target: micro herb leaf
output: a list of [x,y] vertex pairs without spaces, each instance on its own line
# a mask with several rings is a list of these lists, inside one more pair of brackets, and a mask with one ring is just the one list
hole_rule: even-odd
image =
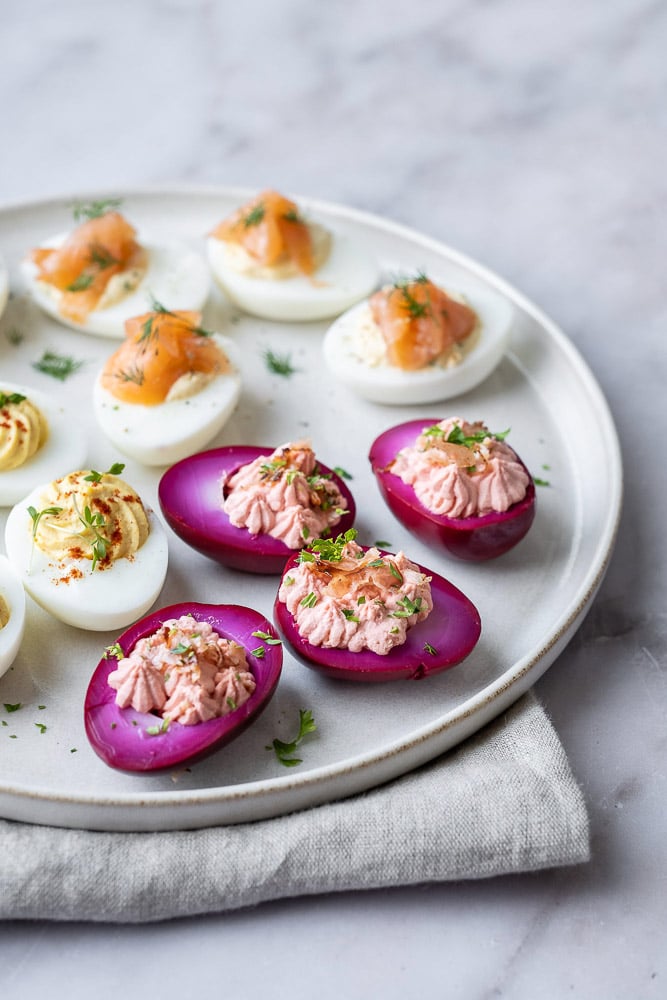
[[[485,439],[490,438],[503,442],[510,432],[510,428],[498,433],[493,433],[484,429],[476,432],[470,435],[465,435],[462,429],[459,425],[455,425],[448,434],[446,439],[448,443],[452,443],[465,446],[469,448],[478,443],[482,443]],[[430,428],[426,433],[432,432],[435,433],[437,428],[437,424],[434,428]]]
[[33,523],[32,537],[35,538],[41,518],[44,516],[57,515],[62,512],[63,508],[55,506],[44,508],[38,512],[34,506],[29,506],[27,509],[29,515]]
[[549,481],[533,476],[533,481],[536,486],[547,487],[551,485]]
[[266,654],[266,650],[264,646],[260,646],[250,651],[251,655],[259,659],[263,659]]
[[7,713],[12,713],[17,711],[22,708],[22,703],[17,703],[13,704],[9,703],[4,703],[4,707]]
[[263,221],[266,213],[266,209],[264,203],[260,201],[243,217],[242,221],[244,228],[249,228],[259,224]]
[[117,198],[109,198],[111,199],[96,200],[86,203],[75,203],[73,207],[73,214],[75,221],[79,222],[83,220],[88,220],[100,217],[107,213],[116,209],[122,204],[121,200]]
[[18,393],[11,393],[7,394],[0,391],[0,408],[13,404],[17,405],[26,399],[25,395]]
[[269,633],[257,630],[252,633],[253,636],[261,639],[269,645],[278,645],[282,644],[282,640],[279,638],[271,636]]
[[184,655],[189,653],[192,651],[192,647],[188,644],[181,642],[176,646],[169,651],[177,655]]
[[305,737],[312,732],[316,731],[317,727],[311,711],[309,710],[299,709],[299,726],[298,733],[294,740],[287,742],[282,741],[278,739],[274,739],[271,744],[266,746],[265,749],[274,751],[279,762],[287,767],[294,767],[301,763],[303,759],[293,756],[298,747]]
[[343,468],[339,466],[333,467],[333,472],[340,478],[350,480],[354,477]]
[[118,660],[123,659],[125,655],[119,643],[117,642],[105,648],[103,655],[103,659],[107,659],[113,657]]
[[311,608],[315,607],[318,602],[318,599],[314,592],[312,591],[301,600],[300,605],[304,607]]
[[32,363],[32,367],[36,370],[55,378],[63,382],[79,369],[83,365],[83,361],[78,361],[70,356],[59,355],[50,351],[45,351],[39,361]]
[[87,505],[84,509],[83,515],[79,514],[79,519],[83,523],[84,527],[92,532],[94,539],[91,545],[93,557],[91,570],[93,573],[99,562],[105,559],[107,552],[107,548],[110,543],[109,539],[102,535],[100,529],[105,529],[107,526],[103,516],[99,512],[93,513]]
[[397,580],[399,584],[402,584],[404,579],[397,566],[393,561],[389,560],[389,566],[392,576]]
[[269,349],[263,352],[263,359],[268,370],[274,374],[286,377],[289,377],[298,370],[292,365],[290,354],[277,354]]
[[341,609],[342,613],[346,620],[354,622],[359,623],[359,618],[355,614],[353,610],[347,609]]
[[104,475],[111,475],[118,476],[124,471],[125,465],[124,463],[114,463],[106,472],[101,473],[95,470],[90,470],[90,473],[84,477],[84,481],[95,483],[100,483]]
[[39,723],[34,723],[35,727],[39,729],[40,733],[40,734],[44,734],[47,730],[47,726],[45,724]]

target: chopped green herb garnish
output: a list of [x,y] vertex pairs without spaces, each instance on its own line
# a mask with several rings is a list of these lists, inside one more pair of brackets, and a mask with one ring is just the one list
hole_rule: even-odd
[[118,660],[123,659],[125,655],[122,648],[118,642],[117,642],[107,647],[106,648],[103,655],[104,660],[105,659],[113,657]]
[[11,345],[16,346],[20,345],[24,341],[24,336],[23,332],[16,327],[12,327],[7,330],[5,335],[7,340]]
[[77,748],[70,748],[70,753],[75,753],[77,752]]
[[7,713],[12,713],[17,711],[22,708],[22,703],[17,703],[13,704],[9,703],[4,703],[4,707]]
[[273,750],[281,764],[287,767],[292,767],[302,763],[302,759],[293,756],[298,746],[307,735],[315,731],[317,727],[311,711],[299,709],[299,728],[298,733],[295,739],[289,742],[284,742],[278,739],[273,739],[272,744],[265,747],[266,750]]
[[300,217],[297,210],[293,209],[289,209],[289,210],[283,213],[282,218],[286,221],[294,223],[298,223],[303,224],[303,221]]
[[362,605],[366,603],[366,598],[363,594],[357,600],[357,605]]
[[549,481],[533,476],[533,481],[536,486],[544,487],[548,487],[551,485]]
[[[165,717],[162,721],[161,725],[157,725],[146,728],[146,732],[148,735],[155,736],[160,735],[168,732],[170,721],[169,717]],[[133,724],[137,724],[135,720],[133,720]]]
[[298,370],[291,364],[291,355],[287,354],[279,355],[270,350],[266,350],[263,354],[264,361],[268,370],[274,374],[289,377]]
[[228,706],[232,711],[236,709],[237,708],[237,704],[235,700],[231,697],[227,697],[226,702]]
[[295,581],[295,578],[291,576],[287,576],[283,581],[285,585],[293,585]]
[[341,609],[342,613],[346,620],[354,622],[359,623],[359,618],[355,614],[353,610],[347,609]]
[[91,244],[89,248],[90,250],[90,257],[91,263],[101,270],[104,270],[121,262],[115,258],[109,253],[105,247],[100,244]]
[[38,723],[34,723],[35,727],[39,729],[40,733],[43,734],[47,731],[47,726],[44,724]]
[[77,361],[70,356],[62,356],[50,351],[45,351],[39,361],[33,362],[32,367],[36,370],[55,378],[63,382],[75,372],[83,365],[83,361]]
[[392,575],[401,585],[404,579],[398,568],[395,563],[391,560],[389,560],[389,567]]
[[181,642],[176,646],[169,651],[177,655],[183,655],[192,653],[193,651],[192,647],[188,644]]
[[437,655],[437,651],[430,643],[426,642],[423,647],[426,652],[430,655]]
[[273,636],[266,632],[260,631],[259,630],[252,633],[253,636],[261,639],[270,645],[278,645],[282,643],[281,639]]
[[260,646],[250,651],[252,656],[256,657],[256,658],[260,659],[264,658],[266,654],[266,650],[264,646]]
[[298,562],[310,562],[315,560],[312,553],[316,553],[322,560],[333,562],[341,561],[344,547],[347,543],[357,538],[357,532],[354,528],[350,528],[345,533],[338,535],[336,539],[321,538],[313,540],[310,546],[311,552],[302,550],[298,558]]
[[304,607],[313,608],[318,603],[318,599],[314,592],[311,591],[308,595],[301,600],[300,605]]
[[44,710],[46,709],[46,705],[43,705],[41,704],[37,706],[38,708],[38,710]]
[[407,597],[405,597],[397,602],[401,609],[392,613],[392,617],[407,618],[420,612],[422,603],[422,599],[418,597],[413,601]]
[[66,287],[66,291],[73,292],[78,292],[87,290],[92,284],[94,280],[94,276],[89,273],[83,272]]
[[89,220],[100,217],[107,213],[116,209],[122,204],[121,200],[117,198],[112,198],[103,200],[96,200],[86,203],[76,203],[73,207],[73,214],[75,221]]
[[391,542],[384,540],[377,540],[373,543],[376,548],[386,549],[391,549]]
[[192,332],[203,337],[208,337],[212,336],[212,332],[200,326],[190,323],[185,319],[173,311],[168,309],[152,295],[150,304],[152,313],[157,314],[151,316],[143,323],[140,338],[140,342],[150,340],[156,333],[154,326],[156,318],[161,315],[167,315],[176,319]]
[[335,466],[332,471],[341,478],[349,480],[353,479],[352,475],[343,468],[339,466]]
[[244,216],[242,221],[245,228],[249,228],[256,225],[260,224],[263,220],[265,216],[266,210],[264,203],[260,201]]

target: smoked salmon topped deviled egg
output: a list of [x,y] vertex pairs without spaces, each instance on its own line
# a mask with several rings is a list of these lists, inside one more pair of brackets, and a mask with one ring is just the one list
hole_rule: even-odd
[[101,631],[125,627],[146,612],[157,598],[166,577],[168,552],[166,534],[158,519],[129,484],[120,477],[125,466],[116,464],[103,474],[94,470],[80,470],[38,487],[12,508],[7,520],[5,538],[7,556],[30,596],[55,618],[81,629]]
[[215,279],[233,302],[246,312],[267,319],[282,321],[313,321],[333,317],[368,295],[377,284],[379,275],[377,264],[361,246],[342,233],[336,233],[307,218],[296,203],[273,190],[265,190],[211,230],[208,241],[208,258]]
[[366,399],[385,404],[411,404],[439,401],[468,391],[488,376],[500,361],[506,349],[512,316],[510,303],[495,291],[479,286],[468,300],[454,291],[446,291],[420,272],[413,278],[400,279],[374,293],[368,300],[353,307],[337,319],[326,333],[323,346],[325,362],[335,377]]
[[80,465],[85,460],[86,442],[81,426],[69,419],[65,410],[46,394],[22,385],[0,381],[0,507],[13,505],[32,489],[35,483],[54,476],[64,468]]
[[95,414],[99,425],[111,442],[125,454],[147,465],[169,465],[203,448],[221,429],[235,408],[240,395],[241,380],[237,367],[229,360],[235,346],[226,338],[202,328],[200,312],[170,311],[154,300],[152,311],[126,321],[126,340],[108,360],[95,382],[93,397]]
[[32,250],[21,266],[31,296],[45,312],[67,326],[89,333],[119,339],[123,337],[125,319],[145,312],[152,298],[158,298],[169,309],[201,309],[207,299],[210,285],[208,269],[205,260],[180,242],[155,243],[139,238],[135,228],[117,209],[119,201],[113,200],[77,206],[74,219],[82,221],[72,231],[54,236]]

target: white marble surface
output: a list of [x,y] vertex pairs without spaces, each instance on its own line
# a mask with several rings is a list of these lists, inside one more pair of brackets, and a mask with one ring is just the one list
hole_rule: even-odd
[[664,996],[667,986],[666,919],[667,669],[664,597],[665,537],[659,490],[667,485],[661,451],[653,444],[665,428],[665,227],[665,111],[667,8],[654,0],[522,4],[521,0],[419,0],[412,4],[248,0],[243,4],[172,0],[101,4],[85,0],[11,0],[4,4],[0,45],[1,200],[14,201],[49,195],[178,181],[277,187],[369,209],[432,234],[487,264],[514,284],[563,326],[593,368],[614,411],[624,452],[628,492],[617,550],[597,601],[574,641],[537,686],[585,792],[592,823],[593,859],[582,868],[480,882],[286,901],[231,915],[143,927],[28,924],[0,925],[3,990],[9,996],[89,997],[92,983],[102,1000],[122,988],[131,994],[190,995],[193,964],[199,984],[236,996],[383,996],[648,998]]

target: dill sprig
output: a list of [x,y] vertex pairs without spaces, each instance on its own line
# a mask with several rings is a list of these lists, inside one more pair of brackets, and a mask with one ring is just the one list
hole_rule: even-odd
[[259,224],[263,221],[266,213],[266,209],[264,203],[260,201],[254,206],[250,210],[241,220],[244,228],[249,228]]
[[79,222],[100,217],[120,207],[122,203],[121,199],[115,198],[100,200],[95,200],[85,203],[75,203],[73,206],[73,214],[75,221]]
[[274,374],[287,377],[291,376],[298,370],[292,364],[290,354],[279,355],[268,348],[263,354],[263,359],[268,370]]
[[83,365],[83,361],[78,361],[71,357],[57,354],[51,351],[45,351],[39,361],[32,363],[32,367],[36,370],[55,378],[63,382],[74,373]]
[[148,341],[159,334],[155,326],[156,320],[161,316],[169,316],[180,322],[187,328],[197,335],[204,337],[208,337],[212,336],[212,332],[200,326],[189,322],[177,313],[168,309],[153,296],[151,296],[151,311],[154,315],[149,316],[147,320],[143,323],[140,338],[140,342]]

